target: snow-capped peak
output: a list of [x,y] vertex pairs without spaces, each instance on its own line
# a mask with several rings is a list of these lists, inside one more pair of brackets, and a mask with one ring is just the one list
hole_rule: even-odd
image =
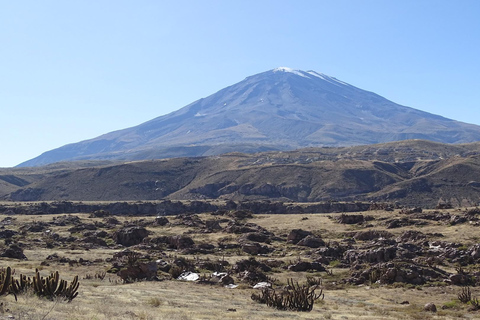
[[292,73],[301,77],[310,78],[302,72],[303,71],[292,69],[293,68],[283,67],[280,67],[273,69],[273,72],[285,72]]
[[321,79],[337,85],[345,85],[349,86],[350,85],[333,77],[331,77],[327,75],[310,70],[306,72],[308,74],[317,77]]

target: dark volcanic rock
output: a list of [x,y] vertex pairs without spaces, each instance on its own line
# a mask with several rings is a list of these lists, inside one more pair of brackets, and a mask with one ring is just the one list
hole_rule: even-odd
[[140,262],[133,265],[127,266],[116,273],[121,278],[126,282],[131,282],[139,280],[157,280],[157,269],[158,271],[157,263],[154,261],[150,262]]
[[288,266],[288,270],[296,272],[302,272],[310,270],[321,271],[326,271],[325,267],[321,264],[317,262],[312,262],[302,261],[295,264]]
[[131,246],[139,244],[148,236],[148,232],[145,228],[141,227],[128,227],[121,229],[114,233],[113,238],[116,243],[126,246]]
[[349,215],[345,214],[342,214],[335,218],[337,222],[341,223],[342,224],[359,224],[363,223],[367,221],[373,220],[373,217],[369,216],[365,216],[360,214],[353,214]]
[[296,244],[301,240],[306,237],[313,234],[309,231],[307,231],[300,229],[294,229],[288,234],[287,238],[287,242],[291,243]]
[[325,242],[320,238],[316,237],[312,235],[309,235],[297,242],[297,245],[301,246],[305,246],[311,248],[318,248],[322,246],[325,246]]
[[245,234],[240,237],[239,241],[249,241],[266,243],[270,243],[271,241],[271,236],[268,234],[267,234],[260,232],[252,232]]
[[165,217],[161,216],[157,216],[154,221],[154,225],[163,226],[167,225],[168,223],[169,225],[169,220]]
[[386,238],[388,239],[393,237],[393,234],[387,231],[371,230],[367,230],[369,231],[361,231],[356,233],[353,237],[356,240],[360,240],[364,241],[369,240],[373,240],[381,238]]
[[11,238],[17,234],[19,233],[13,230],[5,229],[0,231],[0,238],[4,239],[8,239]]
[[253,255],[263,254],[267,254],[271,252],[273,250],[267,246],[261,244],[256,242],[252,242],[250,243],[246,243],[242,245],[242,250],[247,253]]
[[0,254],[1,257],[13,258],[14,259],[27,260],[27,258],[24,253],[22,248],[18,245],[16,244],[12,244]]
[[395,246],[390,246],[388,247],[382,247],[375,249],[371,249],[363,251],[359,250],[349,250],[344,253],[343,259],[347,261],[352,264],[357,263],[377,263],[386,262],[392,260],[396,257],[396,253],[397,249]]
[[185,249],[190,248],[194,246],[194,242],[192,238],[188,236],[184,235],[177,235],[169,238],[169,243],[170,247],[177,249]]

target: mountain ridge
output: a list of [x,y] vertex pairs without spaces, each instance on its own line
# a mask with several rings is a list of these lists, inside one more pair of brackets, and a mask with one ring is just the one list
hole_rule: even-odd
[[408,206],[434,207],[440,203],[450,203],[457,206],[470,206],[480,204],[480,142],[454,145],[421,140],[409,140],[382,144],[346,147],[310,148],[285,152],[268,152],[253,154],[232,153],[219,156],[121,162],[94,161],[57,163],[42,167],[15,168],[0,170],[0,199],[11,201],[124,201],[176,200],[201,200],[210,199],[244,201],[266,200],[292,202],[352,201],[396,202]]
[[306,147],[361,145],[411,139],[424,139],[448,143],[466,143],[480,140],[480,126],[460,122],[412,108],[399,105],[375,93],[363,90],[332,77],[313,71],[303,71],[282,67],[250,76],[207,97],[197,100],[178,110],[132,127],[111,132],[92,139],[70,144],[44,153],[40,156],[20,164],[20,166],[37,166],[59,161],[96,159],[101,160],[136,160],[185,156],[202,156],[218,154],[225,150],[244,152],[254,152],[272,150],[290,150]]

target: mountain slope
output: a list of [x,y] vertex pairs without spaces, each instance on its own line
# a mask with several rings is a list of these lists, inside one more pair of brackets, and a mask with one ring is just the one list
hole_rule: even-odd
[[71,144],[52,150],[21,164],[21,166],[37,166],[59,161],[94,159],[123,160],[134,160],[186,156],[197,156],[218,154],[231,151],[252,152],[275,150],[289,150],[302,147],[317,146],[344,146],[369,144],[410,139],[421,139],[449,143],[466,143],[480,140],[480,127],[456,121],[396,104],[376,94],[355,87],[334,78],[312,71],[307,72],[285,68],[279,68],[249,77],[208,97],[195,102],[167,115],[159,117],[134,127],[109,133],[93,139]]

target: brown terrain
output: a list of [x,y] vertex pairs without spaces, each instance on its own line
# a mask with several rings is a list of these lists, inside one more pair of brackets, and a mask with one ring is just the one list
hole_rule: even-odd
[[[1,297],[0,319],[289,319],[478,319],[480,315],[478,296],[480,250],[479,243],[480,209],[439,207],[435,209],[397,207],[384,203],[374,203],[357,212],[340,212],[324,214],[297,212],[314,210],[314,204],[256,203],[249,205],[253,209],[289,208],[298,214],[281,214],[253,213],[245,208],[250,204],[231,201],[167,201],[163,202],[76,202],[36,203],[4,202],[0,207],[1,239],[0,252],[4,274],[7,266],[14,269],[13,278],[17,280],[23,275],[32,278],[38,268],[38,277],[45,277],[55,272],[69,284],[78,276],[78,295],[69,301],[61,295],[45,295],[28,286],[14,294],[7,288]],[[262,296],[291,292],[296,288],[313,291],[317,299],[312,300],[311,311],[302,311],[263,304]],[[361,209],[364,204],[336,203],[335,209]],[[65,210],[82,210],[91,212],[60,213]],[[268,288],[255,288],[260,283]],[[326,209],[317,203],[317,209]]]
[[64,162],[41,167],[0,169],[0,199],[12,201],[106,201],[155,200],[202,200],[211,199],[245,201],[264,200],[291,202],[354,201],[396,202],[405,206],[419,206],[433,208],[440,203],[448,203],[457,206],[472,206],[480,202],[480,143],[453,145],[417,140],[405,141],[374,145],[338,148],[312,148],[288,152],[271,152],[252,154],[231,153],[219,156],[127,162]]
[[249,154],[231,153],[223,156],[128,162],[91,161],[58,163],[42,167],[0,169],[0,257],[0,319],[343,319],[480,319],[480,237],[480,209],[476,206],[480,200],[480,144],[451,145],[415,140],[377,145]]

